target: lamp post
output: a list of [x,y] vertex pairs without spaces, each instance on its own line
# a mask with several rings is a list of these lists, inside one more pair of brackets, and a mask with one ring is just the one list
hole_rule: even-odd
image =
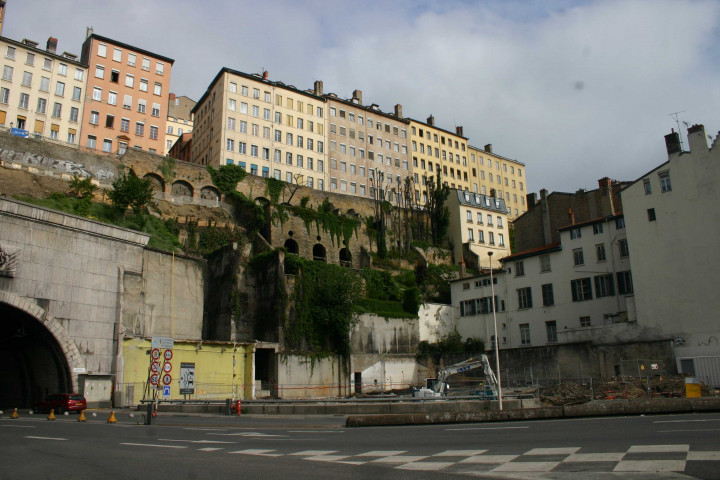
[[494,341],[496,364],[496,375],[498,383],[498,392],[499,410],[503,411],[502,400],[502,393],[501,378],[499,356],[499,346],[497,324],[494,289],[492,259],[493,252],[489,250],[488,254],[490,266],[491,299],[491,306],[493,314],[494,330]]

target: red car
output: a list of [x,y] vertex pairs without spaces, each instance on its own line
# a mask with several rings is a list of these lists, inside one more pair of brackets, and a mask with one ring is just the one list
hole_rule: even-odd
[[35,404],[35,411],[48,411],[53,409],[56,414],[61,414],[66,411],[70,412],[75,411],[79,412],[86,409],[87,407],[86,399],[80,394],[59,393],[50,395]]

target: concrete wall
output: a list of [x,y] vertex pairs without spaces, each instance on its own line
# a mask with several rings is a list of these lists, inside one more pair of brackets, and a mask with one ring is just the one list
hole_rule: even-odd
[[424,383],[424,379],[427,375],[427,368],[417,363],[415,355],[385,355],[385,356],[354,354],[352,358],[355,375],[360,374],[360,390],[358,391],[357,376],[354,379],[353,391],[357,394],[383,393],[398,390],[407,390],[413,387],[418,387]]
[[351,380],[341,357],[314,358],[296,355],[280,355],[278,363],[278,398],[289,399],[314,398],[343,397],[349,395],[351,390]]
[[421,304],[418,314],[419,318],[419,340],[435,343],[442,337],[453,330],[453,328],[457,326],[454,321],[455,313],[455,308],[449,305],[439,304]]

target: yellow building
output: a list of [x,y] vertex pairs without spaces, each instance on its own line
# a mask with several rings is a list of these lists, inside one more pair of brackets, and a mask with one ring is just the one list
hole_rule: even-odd
[[186,96],[177,96],[173,93],[169,93],[168,112],[166,136],[166,142],[164,154],[168,155],[169,151],[180,137],[185,133],[191,133],[193,128],[193,117],[191,112],[197,103]]
[[471,191],[504,199],[509,219],[513,220],[527,211],[526,196],[525,164],[493,153],[491,143],[481,149],[468,144],[469,152]]
[[3,68],[0,84],[0,125],[27,131],[29,134],[75,145],[79,143],[79,133],[87,80],[87,66],[77,60],[77,56],[69,53],[57,54],[57,39],[50,37],[45,50],[38,47],[38,43],[27,39],[19,42],[0,36],[0,51]]
[[274,178],[320,190],[328,189],[326,141],[326,100],[321,96],[322,82],[316,82],[314,91],[303,91],[279,82],[269,81],[267,71],[262,75],[248,74],[223,67],[216,76],[205,93],[191,112],[194,116],[192,156],[193,162],[214,166],[229,164],[239,165],[253,175]]

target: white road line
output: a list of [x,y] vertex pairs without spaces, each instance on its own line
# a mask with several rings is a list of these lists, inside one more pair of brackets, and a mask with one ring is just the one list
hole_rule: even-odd
[[655,453],[678,452],[688,452],[690,448],[688,444],[677,444],[673,445],[642,445],[632,446],[626,451],[629,453]]
[[301,430],[298,430],[294,431],[288,431],[288,433],[311,433],[328,434],[332,434],[345,433],[345,431],[344,430],[340,431],[321,431]]
[[208,433],[208,435],[229,436],[234,436],[255,437],[287,437],[287,435],[267,434],[262,433],[258,432],[240,432],[238,433]]
[[164,445],[156,444],[134,443],[128,443],[122,442],[124,443],[120,443],[121,445],[134,446],[151,447],[164,448],[168,448],[183,449],[187,448],[187,446],[179,445]]
[[306,451],[302,451],[294,453],[289,454],[289,455],[294,456],[314,456],[327,455],[335,453],[337,453],[337,451],[333,450],[334,451],[326,450],[304,450]]
[[407,453],[407,451],[369,451],[371,452],[367,452],[360,454],[359,454],[355,456],[361,457],[365,457],[369,456],[374,457],[383,457],[404,454],[402,453]]
[[65,438],[50,437],[34,436],[27,436],[25,438],[36,439],[47,440],[62,441],[66,441],[69,439]]
[[446,450],[446,451],[432,455],[432,456],[437,457],[467,457],[475,455],[479,455],[488,451],[486,450]]
[[653,421],[653,423],[682,423],[701,422],[715,422],[720,421],[720,419],[697,419],[695,420],[665,420]]
[[420,471],[437,471],[450,466],[454,464],[451,462],[422,462],[413,462],[398,466],[397,469],[405,470]]
[[205,448],[201,448],[197,450],[202,451],[206,451],[206,452],[222,450],[222,448],[216,447],[207,447]]
[[37,428],[34,426],[18,425],[2,424],[0,427],[6,427],[23,428]]
[[162,439],[162,438],[157,441],[176,442],[185,442],[199,444],[233,444],[237,442],[235,442],[216,440],[197,440],[175,439]]
[[681,432],[694,432],[715,431],[720,431],[720,429],[677,429],[675,430],[659,430],[658,433]]
[[260,456],[277,457],[282,456],[282,454],[270,453],[276,451],[274,450],[250,449],[235,451],[228,453],[235,454],[242,454]]
[[670,460],[634,461],[624,460],[619,462],[613,470],[613,472],[651,472],[655,473],[660,472],[683,472],[686,464],[685,460]]
[[530,426],[513,426],[509,427],[474,427],[460,428],[456,428],[444,429],[447,431],[455,431],[478,430],[495,430],[518,429],[528,429]]
[[535,448],[528,451],[523,454],[525,455],[569,455],[577,452],[582,447],[565,447],[561,448]]
[[201,431],[215,431],[222,432],[227,431],[227,429],[221,428],[203,428],[189,427],[185,427],[184,430]]

